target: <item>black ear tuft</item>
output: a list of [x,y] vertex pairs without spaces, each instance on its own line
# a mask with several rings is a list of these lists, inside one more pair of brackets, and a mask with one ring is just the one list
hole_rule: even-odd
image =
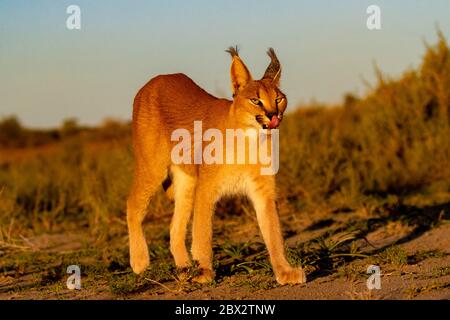
[[268,55],[271,59],[271,61],[278,60],[278,59],[273,48],[269,48],[267,52]]
[[229,47],[229,49],[225,51],[227,52],[233,57],[237,56],[238,58],[239,56],[239,50],[237,46],[233,47]]
[[268,67],[263,77],[263,79],[269,79],[276,80],[277,77],[278,79],[281,71],[281,65],[277,57],[273,48],[269,48],[268,52],[267,53],[271,60],[271,62]]

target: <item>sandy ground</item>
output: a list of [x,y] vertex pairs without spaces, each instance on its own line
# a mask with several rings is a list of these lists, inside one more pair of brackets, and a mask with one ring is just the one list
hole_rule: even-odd
[[[231,274],[218,276],[214,285],[192,286],[187,289],[177,281],[166,281],[162,283],[153,283],[151,288],[119,295],[111,292],[108,280],[103,277],[90,277],[89,284],[78,291],[72,291],[65,288],[66,277],[58,280],[50,286],[36,286],[36,275],[16,270],[5,272],[0,276],[0,299],[221,299],[394,299],[450,299],[450,225],[447,221],[425,231],[415,231],[394,221],[374,230],[365,236],[371,245],[361,246],[361,252],[370,254],[395,243],[410,257],[408,263],[401,265],[385,263],[380,265],[381,271],[381,289],[368,290],[366,282],[368,278],[367,267],[375,262],[372,257],[355,259],[331,272],[312,272],[307,269],[309,280],[306,285],[286,286],[279,286],[274,283],[273,276],[265,274]],[[82,237],[75,235],[57,235],[39,238],[33,245],[51,253],[56,252],[75,251],[82,247]],[[287,244],[303,241],[331,228],[343,217],[338,214],[333,217],[333,222],[326,220],[306,223],[302,231],[287,238]],[[293,222],[284,217],[284,224]],[[234,228],[238,228],[239,223],[234,222]],[[252,225],[251,230],[257,231],[256,226]],[[440,254],[422,254],[428,252]],[[223,227],[233,227],[229,224]]]

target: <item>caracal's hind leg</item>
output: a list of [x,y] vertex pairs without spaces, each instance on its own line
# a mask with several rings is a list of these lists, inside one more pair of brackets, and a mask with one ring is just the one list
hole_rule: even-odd
[[148,172],[137,170],[136,171],[131,191],[127,201],[127,219],[129,235],[130,257],[130,263],[134,272],[138,274],[143,272],[149,266],[149,256],[148,249],[143,229],[142,224],[147,212],[149,202],[152,197],[161,186],[165,173],[153,172]]
[[170,249],[175,261],[176,266],[181,269],[185,268],[190,266],[190,258],[186,246],[186,236],[187,228],[192,212],[194,199],[196,179],[177,166],[172,166],[171,170],[173,177],[173,186],[175,205],[174,213],[170,227]]
[[134,149],[136,165],[132,187],[127,202],[127,219],[129,235],[130,257],[130,263],[133,270],[137,274],[142,273],[149,266],[149,256],[148,249],[142,225],[144,219],[152,197],[161,187],[162,183],[167,176],[170,159],[170,154],[168,151],[168,145],[161,140],[159,135],[155,134],[155,130],[149,130],[145,128],[137,127],[135,137],[139,135],[139,140],[135,138],[134,145]]

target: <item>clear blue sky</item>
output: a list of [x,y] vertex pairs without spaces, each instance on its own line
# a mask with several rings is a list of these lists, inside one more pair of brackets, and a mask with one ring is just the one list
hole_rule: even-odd
[[[282,86],[290,101],[290,108],[313,99],[326,102],[338,102],[346,91],[363,95],[365,87],[361,79],[373,80],[373,62],[377,62],[381,69],[394,76],[419,63],[424,51],[424,40],[432,44],[436,39],[435,26],[437,22],[446,36],[450,36],[450,0],[370,0],[339,0],[292,1],[256,0],[226,1],[175,0],[163,1],[135,0],[0,0],[0,116],[15,114],[27,125],[38,127],[56,126],[67,117],[76,117],[83,123],[94,124],[109,116],[125,119],[130,119],[132,101],[137,90],[153,76],[163,73],[184,72],[211,93],[226,97],[230,96],[229,73],[230,59],[224,51],[228,46],[236,44],[241,47],[241,55],[256,78],[261,76],[269,61],[264,51],[270,46],[275,48],[284,67]],[[366,27],[366,8],[371,4],[378,4],[382,10],[382,31],[369,31]],[[71,3],[81,6],[82,29],[78,31],[67,31],[65,24],[67,18],[66,9]]]

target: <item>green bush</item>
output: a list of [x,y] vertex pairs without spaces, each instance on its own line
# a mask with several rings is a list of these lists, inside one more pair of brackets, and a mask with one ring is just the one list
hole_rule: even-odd
[[360,99],[348,96],[345,105],[331,108],[315,107],[301,108],[287,117],[281,132],[281,160],[279,182],[288,199],[305,204],[340,199],[347,203],[368,195],[383,196],[388,194],[403,195],[422,191],[436,183],[450,181],[450,128],[449,123],[450,95],[450,51],[444,38],[441,34],[438,44],[428,48],[419,71],[408,71],[398,80],[386,79],[378,70],[378,85],[366,98]]

